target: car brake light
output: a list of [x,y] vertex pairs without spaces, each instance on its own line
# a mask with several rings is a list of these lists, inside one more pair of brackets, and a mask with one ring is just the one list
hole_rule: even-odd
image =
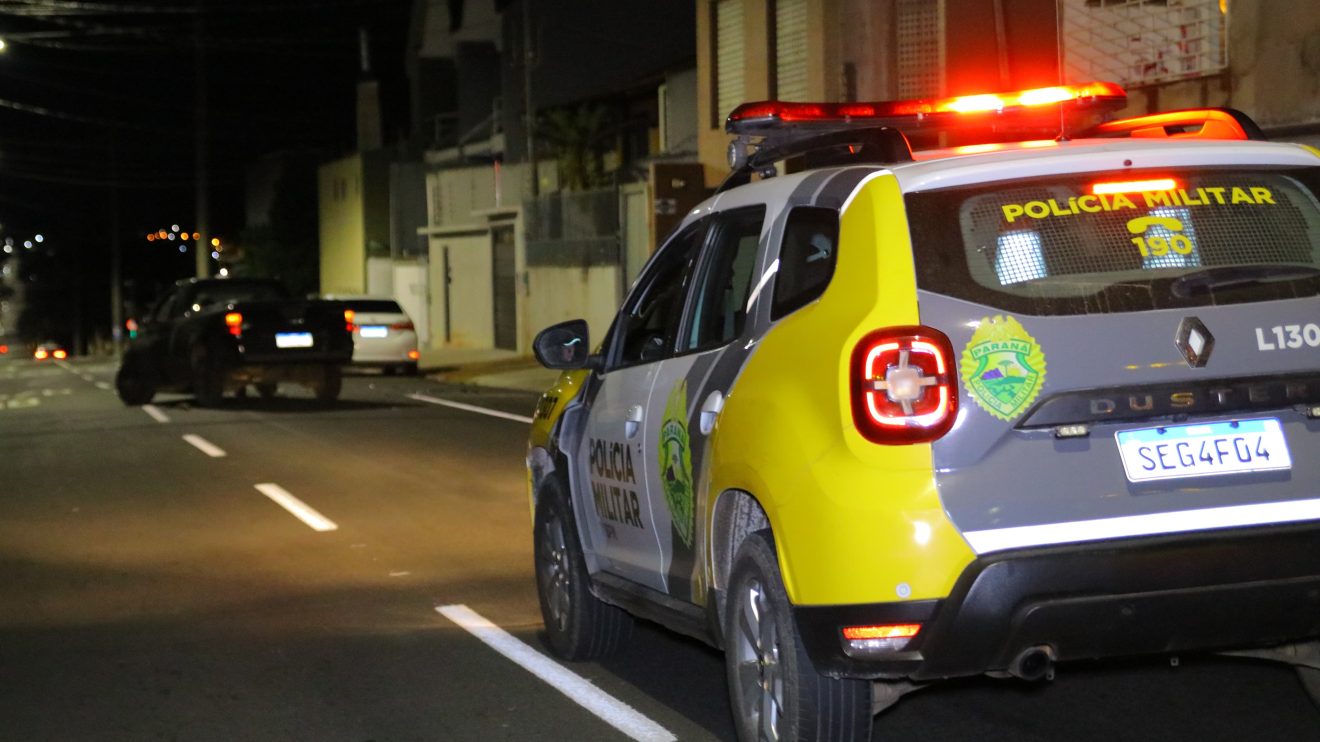
[[413,321],[404,321],[390,325],[390,328],[394,330],[414,330],[415,328]]
[[0,354],[7,354],[9,351],[9,346],[5,344],[0,344]]
[[863,654],[900,651],[906,647],[909,642],[919,634],[922,625],[918,623],[898,624],[850,626],[842,628],[842,636],[846,643],[848,654]]
[[352,333],[357,329],[357,325],[355,323],[355,311],[350,309],[344,309],[343,314],[346,332]]
[[230,312],[225,314],[224,319],[228,331],[233,337],[241,337],[243,317],[241,313],[237,312]]
[[1133,181],[1099,182],[1093,184],[1091,189],[1092,195],[1106,195],[1124,193],[1156,192],[1173,190],[1179,187],[1177,181],[1172,178],[1159,178]]
[[44,349],[37,349],[34,353],[35,359],[40,360],[44,360],[48,358],[48,352]]
[[63,360],[67,358],[67,352],[62,349],[58,349],[53,352],[53,357],[56,359]]
[[420,354],[418,350],[415,349],[408,351],[408,358],[415,361],[420,358]]
[[952,346],[946,335],[935,329],[923,326],[905,326],[881,329],[866,335],[853,350],[850,371],[851,403],[855,427],[865,438],[877,444],[898,445],[933,441],[947,433],[956,419],[958,398]]

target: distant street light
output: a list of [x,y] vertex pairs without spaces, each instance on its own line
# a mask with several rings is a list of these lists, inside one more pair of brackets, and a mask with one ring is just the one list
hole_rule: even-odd
[[2,39],[0,39],[0,52],[2,52],[7,49],[7,45],[5,41]]

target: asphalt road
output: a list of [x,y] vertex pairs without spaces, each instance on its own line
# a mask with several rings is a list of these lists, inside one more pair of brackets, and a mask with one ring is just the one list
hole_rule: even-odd
[[[161,396],[152,408],[125,408],[110,390],[114,366],[84,359],[56,365],[9,357],[0,365],[0,740],[627,740],[615,726],[632,718],[681,740],[731,739],[721,657],[715,651],[657,628],[644,627],[622,653],[603,662],[562,666],[545,653],[531,570],[530,527],[523,466],[525,423],[420,401],[414,393],[525,417],[535,404],[532,394],[452,388],[424,379],[362,375],[348,378],[341,404],[326,408],[294,388],[275,400],[233,400],[219,410],[194,409],[187,396]],[[1289,668],[1247,661],[1188,656],[1175,668],[1167,660],[1061,668],[1056,681],[1037,685],[982,679],[942,684],[910,696],[879,718],[875,739],[1000,740],[1320,740],[1320,715]],[[436,609],[462,605],[513,637],[516,663]],[[523,666],[547,675],[569,670],[603,693],[601,716],[585,708],[582,687],[568,696]]]

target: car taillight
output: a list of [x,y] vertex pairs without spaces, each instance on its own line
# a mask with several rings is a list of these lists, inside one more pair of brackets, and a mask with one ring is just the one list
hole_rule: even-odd
[[62,349],[58,349],[53,352],[53,357],[56,359],[63,360],[67,358],[67,352]]
[[344,309],[343,314],[346,332],[353,333],[357,328],[355,321],[355,311],[350,309]]
[[850,373],[851,403],[855,427],[863,436],[874,443],[896,445],[934,441],[947,433],[956,419],[958,395],[951,343],[943,333],[925,326],[904,326],[877,330],[863,337],[852,353]]
[[404,321],[390,325],[390,328],[394,330],[415,330],[414,323],[411,321]]
[[230,312],[225,314],[224,319],[228,331],[233,337],[241,337],[243,317],[241,313],[237,312]]
[[48,356],[48,352],[44,349],[37,349],[34,353],[34,358],[37,360],[45,360]]
[[418,350],[415,349],[408,351],[408,358],[415,361],[420,359],[420,354]]
[[9,346],[5,344],[0,344],[0,355],[7,354],[9,351]]
[[843,627],[841,633],[847,653],[854,656],[862,656],[901,651],[920,633],[922,626],[919,622],[909,624],[897,624],[850,626]]

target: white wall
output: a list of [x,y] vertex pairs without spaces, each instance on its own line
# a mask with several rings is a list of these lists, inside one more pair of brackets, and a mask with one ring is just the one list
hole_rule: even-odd
[[531,318],[531,326],[527,328],[533,336],[545,327],[568,319],[585,318],[588,322],[593,348],[603,336],[617,309],[617,296],[619,277],[618,268],[610,266],[601,266],[584,269],[573,267],[533,267],[528,270],[527,316]]
[[394,271],[392,259],[385,257],[372,257],[367,259],[367,277],[366,294],[371,296],[384,297],[390,297],[394,295]]
[[393,263],[391,276],[393,289],[392,295],[412,320],[417,334],[419,348],[429,345],[428,277],[427,262],[420,261],[398,261]]

